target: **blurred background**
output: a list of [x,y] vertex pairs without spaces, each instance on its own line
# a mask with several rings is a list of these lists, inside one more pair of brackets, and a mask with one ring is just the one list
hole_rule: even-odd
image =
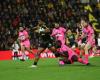
[[[37,25],[37,21],[40,19],[46,23],[47,27],[52,28],[54,22],[57,22],[67,28],[69,27],[74,30],[72,31],[74,32],[76,27],[77,27],[76,25],[79,18],[83,16],[87,17],[87,18],[93,26],[95,30],[97,36],[100,32],[100,25],[99,27],[100,19],[100,1],[98,0],[0,0],[0,50],[9,50],[14,42],[15,41],[17,40],[18,32],[18,30],[20,26],[24,26],[27,29],[29,33],[32,46],[32,47],[36,47],[37,44],[38,46],[38,39],[36,38],[36,34],[31,30]],[[96,26],[95,24],[96,22]]]

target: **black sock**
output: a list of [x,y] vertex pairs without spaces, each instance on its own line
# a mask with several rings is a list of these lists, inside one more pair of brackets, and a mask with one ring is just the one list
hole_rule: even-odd
[[33,65],[37,65],[37,61],[36,63],[35,61]]

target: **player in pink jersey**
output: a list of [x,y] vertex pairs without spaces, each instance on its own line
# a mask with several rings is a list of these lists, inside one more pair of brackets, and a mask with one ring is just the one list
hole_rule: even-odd
[[21,27],[19,28],[19,32],[18,36],[19,42],[21,49],[21,50],[23,54],[22,55],[22,59],[20,60],[24,61],[26,56],[25,54],[25,50],[27,50],[32,53],[32,50],[30,48],[30,42],[28,32],[26,30],[25,31],[23,27]]
[[60,49],[59,50],[60,57],[61,56],[64,58],[60,59],[60,63],[58,63],[62,65],[67,64],[71,64],[75,62],[77,62],[87,65],[88,65],[90,64],[86,62],[86,61],[79,57],[80,56],[76,54],[78,53],[75,53],[72,49],[65,45],[62,45]]
[[[55,39],[58,43],[59,45],[60,43],[60,46],[58,50],[58,53],[55,54],[59,57],[62,57],[66,59],[67,56],[66,51],[66,46],[64,46],[65,44],[65,37],[66,29],[62,27],[60,27],[58,23],[55,23],[55,26],[52,32],[51,36],[55,38]],[[61,63],[63,64],[63,62],[58,62]],[[59,52],[60,52],[60,53],[59,54]],[[64,53],[64,54],[63,55],[63,53]]]
[[58,23],[55,23],[55,27],[52,32],[51,36],[55,38],[56,40],[61,42],[61,45],[64,45],[65,43],[65,35],[66,29],[62,27],[60,27]]
[[[60,45],[56,47],[58,48],[62,48],[60,47],[65,44],[65,35],[66,29],[62,27],[61,28],[57,22],[56,24],[55,22],[54,27],[52,31],[51,35],[55,40],[57,44],[58,45]],[[54,53],[56,57],[64,57],[65,56],[66,58],[65,54],[63,55],[64,54],[59,54],[59,51]]]
[[86,63],[80,58],[78,56],[72,49],[65,45],[65,34],[66,30],[64,28],[60,27],[59,28],[59,24],[55,24],[55,27],[52,32],[51,37],[52,35],[55,39],[56,37],[56,41],[60,41],[61,43],[61,45],[56,54],[59,58],[60,57],[64,58],[64,61],[61,60],[59,63],[64,65],[64,62],[69,63],[67,62],[71,62],[71,63],[75,61],[82,62],[80,63],[86,64],[88,63]]
[[89,63],[88,60],[89,55],[88,57],[89,53],[89,50],[90,48],[95,46],[95,43],[94,32],[93,28],[89,25],[85,19],[82,19],[81,21],[81,25],[83,28],[82,30],[82,34],[81,38],[84,39],[82,38],[86,38],[86,42],[84,47],[85,53],[84,58],[85,56],[85,60],[88,64]]

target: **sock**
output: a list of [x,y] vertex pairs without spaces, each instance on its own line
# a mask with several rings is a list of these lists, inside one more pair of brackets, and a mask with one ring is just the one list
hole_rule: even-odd
[[81,58],[78,58],[78,62],[83,63],[81,64],[86,64],[88,63]]
[[37,61],[36,63],[35,61],[33,65],[37,65]]
[[88,54],[85,54],[84,57],[85,62],[88,63]]

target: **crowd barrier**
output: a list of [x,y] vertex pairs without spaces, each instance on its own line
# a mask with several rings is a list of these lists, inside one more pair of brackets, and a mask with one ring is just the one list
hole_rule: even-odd
[[[13,51],[9,50],[7,51],[0,51],[0,60],[13,60],[14,54],[13,56]],[[55,55],[49,50],[47,50],[43,52],[40,56],[40,58],[55,58]],[[33,54],[28,52],[29,51],[25,51],[25,53],[28,57],[28,59],[33,59],[35,54],[37,53],[37,49],[33,49]],[[18,54],[20,60],[21,55],[22,57],[22,52],[20,50]],[[94,54],[94,56],[100,56],[100,51],[99,49],[97,53],[99,54]]]
[[[13,51],[9,50],[5,51],[0,51],[0,60],[13,60]],[[39,56],[42,58],[55,58],[54,54],[50,51],[48,50],[49,51],[45,51]],[[28,52],[28,51],[25,52],[26,54],[29,58],[29,59],[33,59],[34,57],[34,55],[37,51],[37,49],[33,49],[33,54]],[[21,56],[22,54],[21,50],[20,52],[19,50],[18,56]]]

